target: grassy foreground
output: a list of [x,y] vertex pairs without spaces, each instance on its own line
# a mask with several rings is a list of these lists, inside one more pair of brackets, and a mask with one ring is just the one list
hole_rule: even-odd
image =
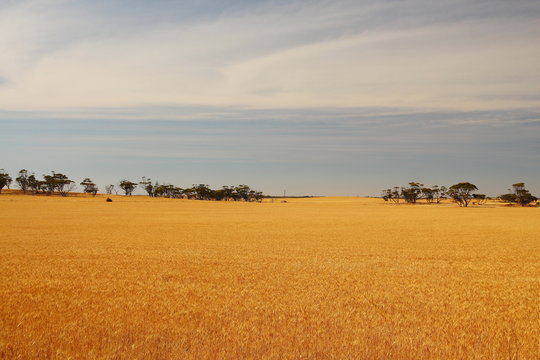
[[377,199],[341,198],[293,199],[286,203],[242,203],[113,197],[113,203],[106,203],[103,198],[66,198],[1,195],[0,200],[0,359],[536,359],[540,351],[540,209],[487,206],[463,209],[453,205],[392,205]]

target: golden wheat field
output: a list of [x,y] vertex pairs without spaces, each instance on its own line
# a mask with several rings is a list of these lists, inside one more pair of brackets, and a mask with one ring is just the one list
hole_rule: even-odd
[[101,197],[38,197],[4,194],[0,196],[0,359],[539,359],[540,349],[540,208],[512,208],[495,205],[461,208],[452,204],[428,205],[392,205],[377,199],[353,198],[290,199],[286,202],[244,203],[157,199],[115,196],[110,204]]

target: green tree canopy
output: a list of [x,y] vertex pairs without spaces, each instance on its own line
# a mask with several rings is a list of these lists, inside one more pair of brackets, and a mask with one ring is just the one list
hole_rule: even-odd
[[9,189],[12,179],[6,171],[3,170],[5,169],[0,169],[0,194],[4,187],[7,187]]
[[94,182],[89,178],[86,178],[79,184],[83,186],[83,191],[88,194],[92,194],[94,196],[97,194],[98,190],[98,188]]
[[29,187],[29,181],[28,176],[29,178],[28,171],[25,169],[23,169],[19,171],[18,176],[15,180],[17,183],[19,187],[25,194]]
[[510,203],[515,203],[521,206],[525,206],[538,199],[530,193],[525,187],[525,183],[521,182],[522,183],[517,183],[512,185],[512,192],[505,194],[501,195],[499,198],[503,201]]
[[124,192],[126,196],[131,196],[133,191],[136,189],[137,185],[137,184],[125,179],[120,181],[119,186]]
[[58,192],[62,196],[67,196],[70,191],[74,190],[76,186],[74,181],[70,180],[67,176],[61,173],[57,173],[53,171],[51,175],[43,175],[44,180],[41,184],[42,186],[48,194],[53,194],[51,193]]
[[467,207],[473,197],[473,193],[478,189],[474,184],[467,182],[460,182],[462,183],[455,184],[450,187],[447,192],[450,197],[462,207]]

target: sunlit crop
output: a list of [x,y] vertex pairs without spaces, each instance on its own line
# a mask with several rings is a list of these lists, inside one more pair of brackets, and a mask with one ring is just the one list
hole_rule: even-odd
[[287,203],[276,202],[250,203],[154,199],[146,197],[114,197],[110,204],[101,197],[39,197],[0,195],[0,359],[537,359],[540,352],[540,208],[512,208],[491,204],[463,209],[453,204],[425,205],[388,204],[379,199],[345,198],[289,199]]

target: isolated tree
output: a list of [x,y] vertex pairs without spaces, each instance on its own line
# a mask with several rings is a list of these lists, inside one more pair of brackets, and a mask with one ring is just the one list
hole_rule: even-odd
[[448,195],[456,202],[462,207],[467,207],[473,197],[473,192],[479,189],[475,185],[468,182],[463,182],[456,184],[452,185],[448,190]]
[[0,194],[4,187],[10,188],[10,185],[12,181],[12,179],[9,175],[4,169],[0,169]]
[[152,197],[156,196],[155,190],[159,185],[157,181],[155,184],[156,185],[153,185],[151,179],[143,176],[142,180],[139,183],[140,186],[147,192],[150,197]]
[[98,188],[94,182],[92,182],[90,178],[86,178],[79,184],[83,186],[83,191],[88,194],[93,194],[91,195],[96,196],[97,192],[98,192]]
[[114,190],[116,193],[115,189],[115,185],[111,184],[110,184],[105,187],[105,189],[106,193],[110,195],[111,195]]
[[119,186],[125,193],[126,196],[131,196],[133,191],[136,189],[137,185],[137,184],[125,179],[120,181]]
[[536,201],[538,199],[530,193],[525,187],[525,183],[517,183],[512,185],[512,189],[510,193],[502,195],[498,198],[506,202],[519,204],[521,206],[526,206],[532,202]]
[[23,169],[19,171],[18,176],[15,180],[17,183],[19,187],[23,192],[24,194],[29,188],[29,184],[28,177],[29,177],[28,173],[26,169]]

